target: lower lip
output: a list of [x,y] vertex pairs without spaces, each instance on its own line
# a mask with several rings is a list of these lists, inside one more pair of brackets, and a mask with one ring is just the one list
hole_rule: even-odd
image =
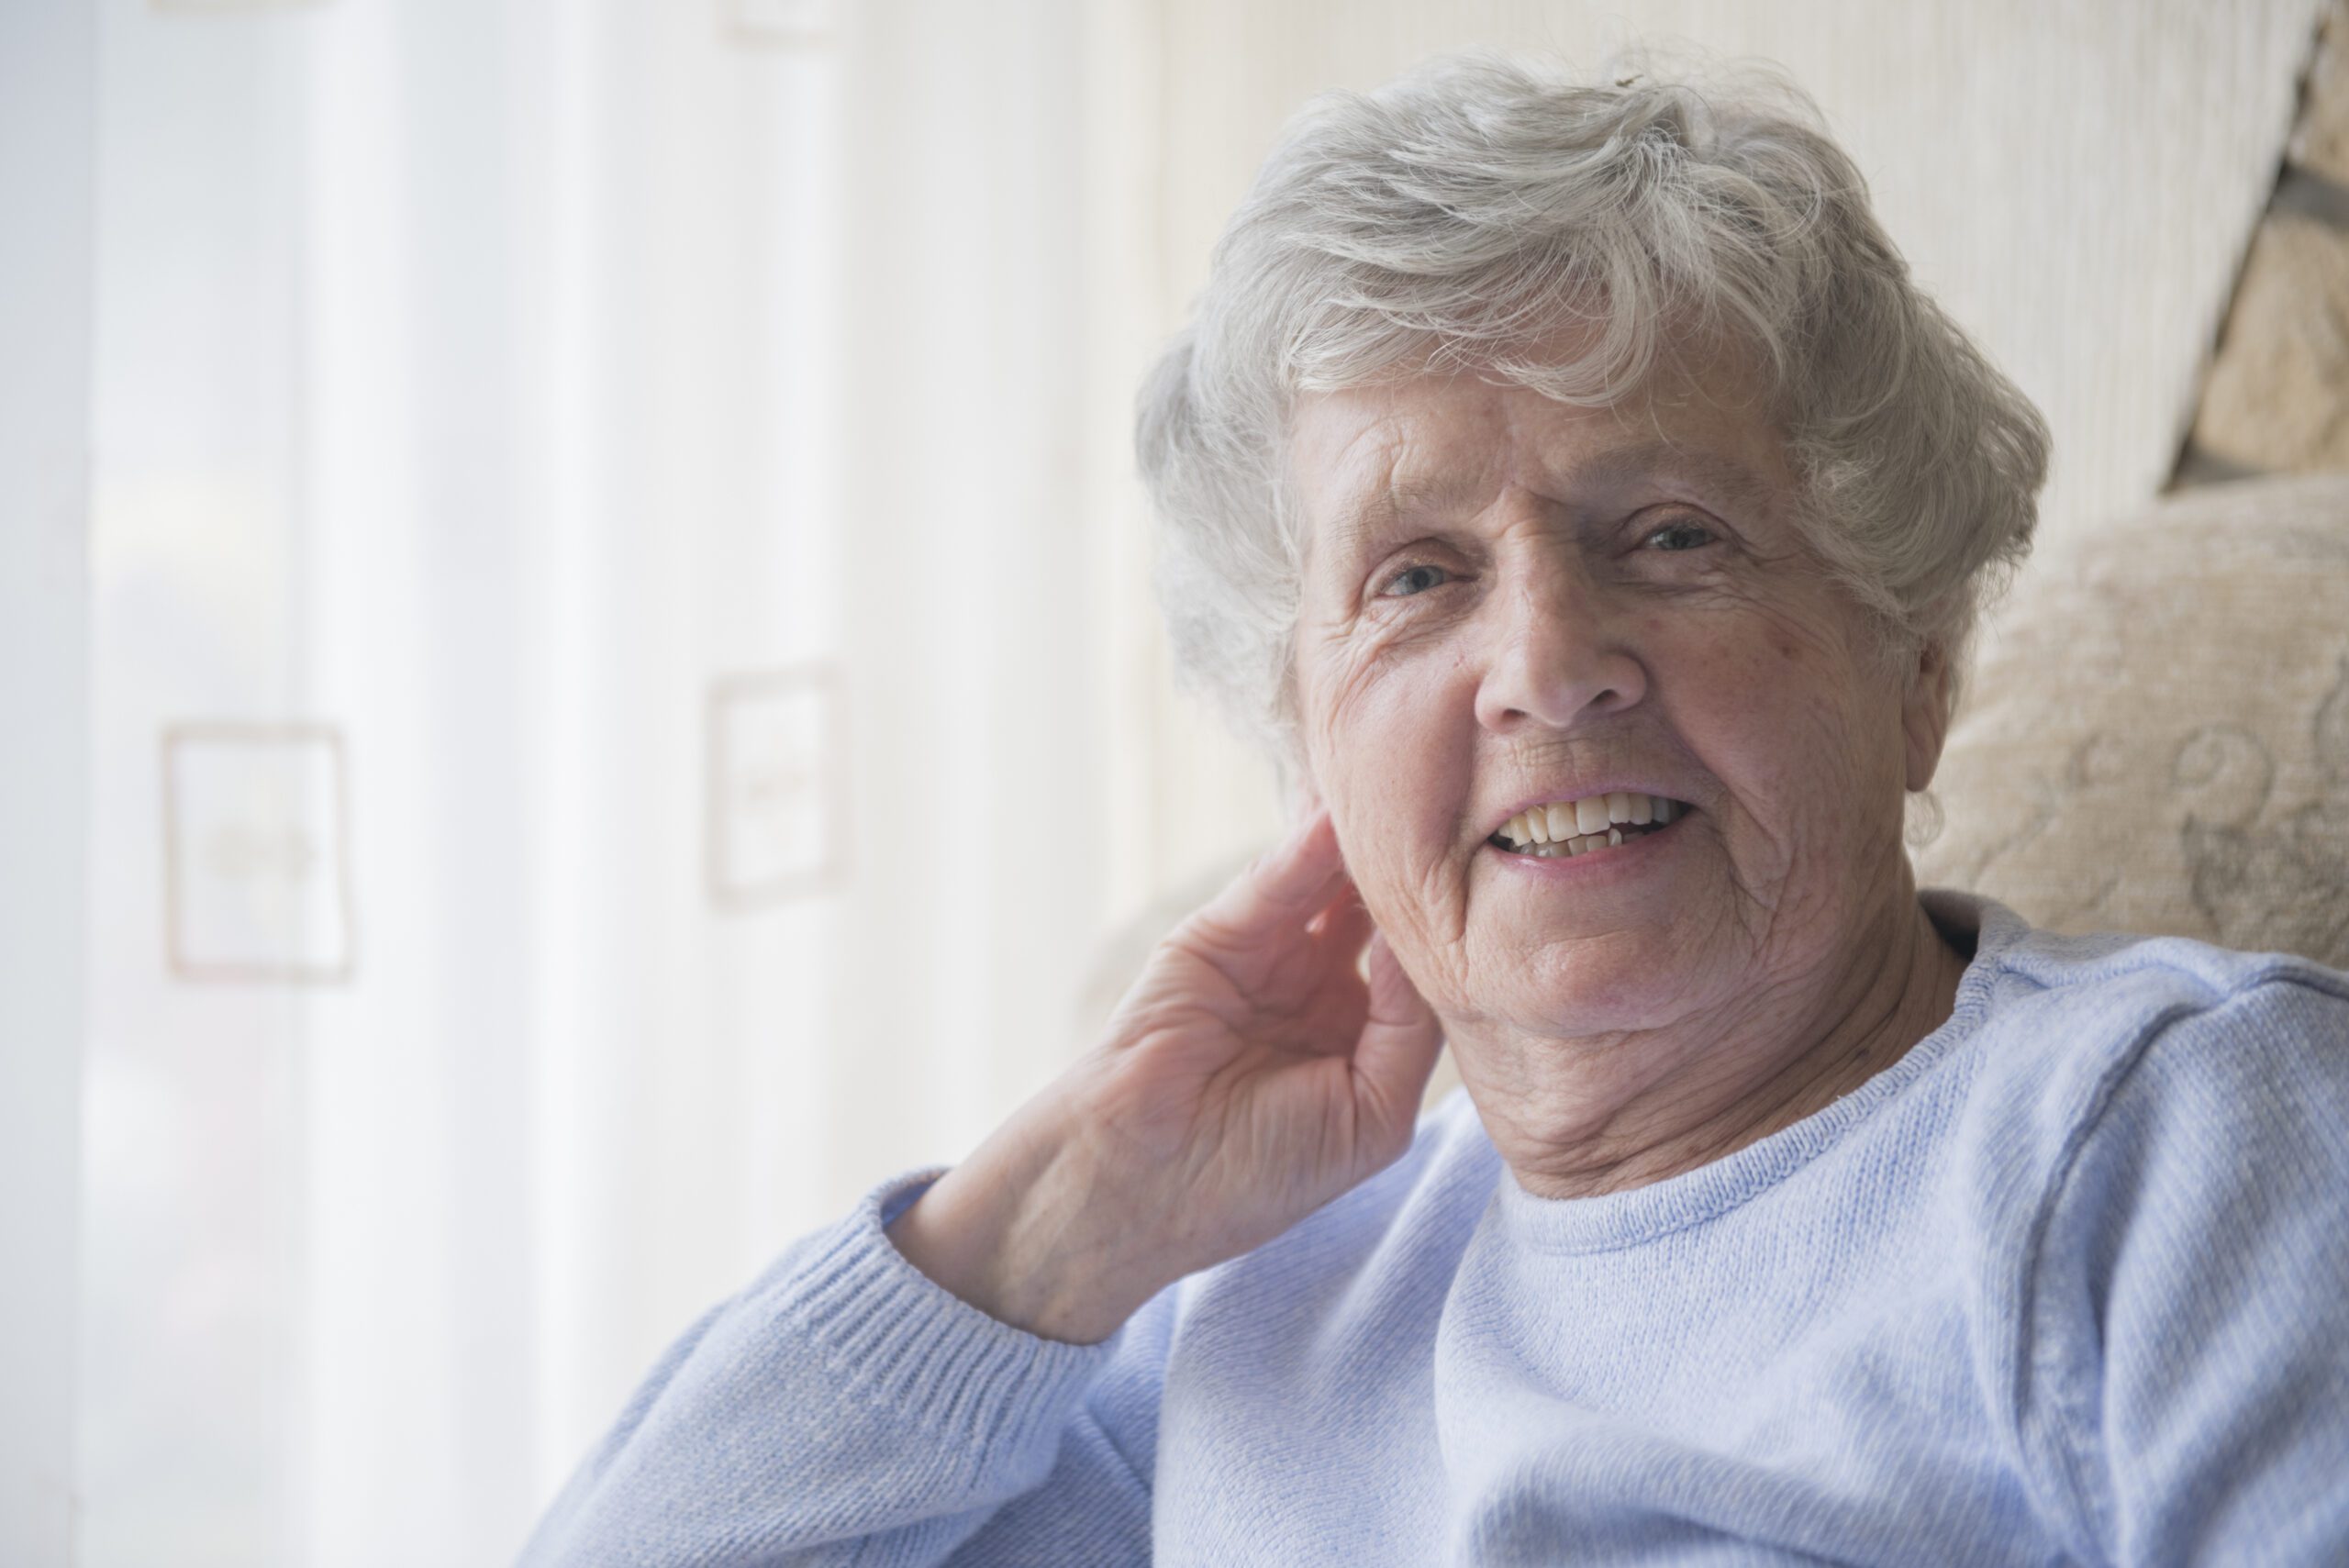
[[1643,873],[1682,837],[1680,830],[1693,809],[1684,807],[1681,815],[1665,828],[1612,845],[1575,855],[1548,857],[1502,850],[1487,841],[1484,846],[1508,871],[1546,880],[1569,881],[1583,885]]

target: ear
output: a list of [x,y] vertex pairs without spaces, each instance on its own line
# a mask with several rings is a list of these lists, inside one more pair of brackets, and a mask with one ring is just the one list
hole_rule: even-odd
[[1296,823],[1310,816],[1325,803],[1304,745],[1299,741],[1295,743],[1280,757],[1276,770],[1276,782],[1289,820]]
[[1906,789],[1913,793],[1924,790],[1931,784],[1945,743],[1952,717],[1952,684],[1946,650],[1935,642],[1920,649],[1915,664],[1908,671],[1902,714]]

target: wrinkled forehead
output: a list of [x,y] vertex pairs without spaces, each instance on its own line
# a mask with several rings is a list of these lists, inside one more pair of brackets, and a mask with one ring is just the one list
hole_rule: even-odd
[[1304,558],[1326,565],[1350,561],[1418,528],[1475,516],[1508,493],[1521,492],[1553,505],[1563,517],[1607,514],[1630,504],[1675,497],[1734,518],[1764,519],[1782,512],[1792,502],[1797,480],[1777,421],[1750,379],[1725,369],[1722,377],[1658,376],[1622,402],[1598,407],[1568,404],[1489,375],[1410,375],[1364,386],[1300,395],[1291,411],[1286,447],[1286,479]]

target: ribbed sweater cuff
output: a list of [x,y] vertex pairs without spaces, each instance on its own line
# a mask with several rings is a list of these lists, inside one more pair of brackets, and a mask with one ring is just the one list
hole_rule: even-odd
[[932,1168],[894,1178],[872,1190],[851,1215],[819,1235],[802,1259],[766,1288],[789,1304],[851,1388],[888,1409],[920,1412],[940,1434],[974,1455],[1005,1455],[1054,1443],[1077,1401],[1109,1358],[1119,1337],[1090,1346],[1050,1340],[999,1321],[947,1291],[912,1265],[887,1238],[883,1226],[906,1206],[905,1199],[941,1173]]

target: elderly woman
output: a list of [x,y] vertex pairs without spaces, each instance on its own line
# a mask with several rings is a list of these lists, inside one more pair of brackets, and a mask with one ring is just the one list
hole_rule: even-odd
[[[698,1324],[666,1358],[543,1523],[527,1561],[547,1564],[1711,1562],[2349,1562],[2349,975],[2184,941],[2054,938],[1984,898],[1916,890],[1902,843],[1904,797],[1932,779],[1978,604],[2026,549],[2047,446],[2040,418],[1913,285],[1844,158],[1793,94],[1749,78],[1704,93],[1641,80],[1566,88],[1496,63],[1453,63],[1312,111],[1273,157],[1224,239],[1197,314],[1143,395],[1141,454],[1166,527],[1163,593],[1179,655],[1283,765],[1300,806],[1290,836],[1163,942],[1096,1049],[958,1167],[893,1180]],[[1424,1084],[1447,1041],[1466,1087],[1414,1128]]]

